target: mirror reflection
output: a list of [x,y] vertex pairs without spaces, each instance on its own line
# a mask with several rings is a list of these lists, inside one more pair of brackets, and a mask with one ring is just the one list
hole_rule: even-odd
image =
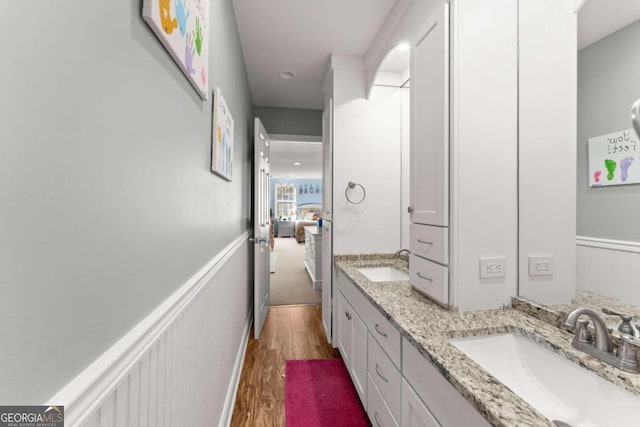
[[[640,42],[640,2],[632,1],[608,2],[604,0],[588,0],[578,14],[577,113],[577,177],[576,220],[576,294],[571,304],[552,307],[564,313],[578,306],[589,307],[599,312],[605,307],[622,314],[634,316],[631,322],[634,326],[640,322],[640,225],[640,184],[632,179],[637,173],[640,178],[640,139],[632,129],[631,107],[640,96]],[[621,148],[611,141],[597,139],[616,133],[627,135],[630,141]],[[608,326],[617,328],[620,323],[620,316],[606,315]],[[606,151],[597,152],[598,146]],[[625,152],[616,153],[619,148]]]

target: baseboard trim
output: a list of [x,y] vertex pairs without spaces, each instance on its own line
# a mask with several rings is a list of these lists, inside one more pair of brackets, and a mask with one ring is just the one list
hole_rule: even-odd
[[224,406],[223,411],[219,425],[221,427],[228,427],[230,426],[238,390],[243,366],[245,358],[251,326],[253,323],[253,310],[251,310],[248,315],[237,355],[232,376],[227,393]]
[[83,425],[117,388],[120,383],[174,321],[187,307],[225,263],[246,243],[250,233],[246,232],[232,242],[189,279],[175,292],[110,348],[56,394],[46,401],[45,405],[54,404],[65,406],[65,425],[72,427]]
[[640,253],[640,242],[630,241],[624,241],[608,239],[580,236],[576,236],[576,245],[579,246],[591,247],[595,248],[634,253]]

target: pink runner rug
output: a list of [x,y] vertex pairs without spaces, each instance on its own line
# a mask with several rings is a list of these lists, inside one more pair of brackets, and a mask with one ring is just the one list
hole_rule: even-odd
[[286,426],[290,427],[371,426],[361,404],[344,363],[341,359],[327,359],[323,360],[286,360],[285,393],[285,406]]

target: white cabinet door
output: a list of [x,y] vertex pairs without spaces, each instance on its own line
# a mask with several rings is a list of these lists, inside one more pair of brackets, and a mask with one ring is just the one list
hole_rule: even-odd
[[443,226],[448,226],[449,162],[449,23],[448,4],[444,2],[426,22],[425,25],[412,44],[410,72],[411,77],[410,94],[410,151],[411,161],[410,184],[410,198],[411,222],[416,223]]
[[331,220],[333,217],[333,209],[332,204],[333,194],[333,153],[332,149],[333,141],[333,100],[330,98],[328,108],[322,114],[323,129],[323,200],[322,215],[323,219]]
[[367,376],[367,329],[366,325],[354,311],[352,317],[352,340],[351,363],[351,368],[354,384],[362,402],[366,404]]
[[342,293],[338,292],[338,313],[337,320],[338,324],[337,326],[338,332],[338,346],[345,364],[350,371],[351,364],[352,334],[352,322],[351,320],[353,316],[350,306]]
[[403,378],[402,383],[402,416],[401,427],[439,427],[438,423],[427,408],[421,401],[408,383]]
[[321,274],[323,282],[322,287],[322,319],[323,325],[328,342],[332,344],[332,323],[333,301],[332,296],[338,292],[333,293],[333,267],[332,240],[332,226],[331,222],[324,222],[322,229],[322,249]]

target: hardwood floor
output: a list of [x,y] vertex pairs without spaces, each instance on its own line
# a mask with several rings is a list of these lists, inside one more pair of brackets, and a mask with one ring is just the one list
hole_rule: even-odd
[[278,426],[285,426],[284,393],[285,360],[300,359],[323,359],[340,357],[338,350],[327,343],[321,320],[321,307],[314,305],[297,305],[295,306],[271,306],[260,340],[253,339],[253,330],[251,331],[246,353],[231,423],[231,427]]

